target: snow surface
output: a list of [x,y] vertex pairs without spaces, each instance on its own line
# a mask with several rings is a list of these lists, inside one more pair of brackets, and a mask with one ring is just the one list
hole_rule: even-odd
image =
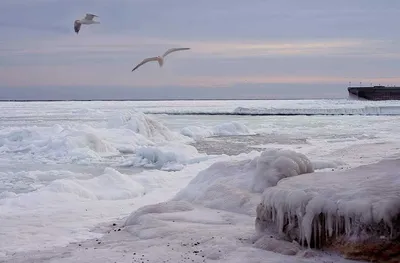
[[[271,234],[259,236],[254,229],[254,215],[250,210],[244,209],[240,210],[233,202],[225,202],[229,199],[237,200],[243,199],[243,195],[259,197],[253,199],[253,210],[260,198],[260,193],[251,192],[251,183],[247,189],[242,185],[247,176],[250,182],[256,175],[257,166],[263,165],[269,171],[269,176],[264,174],[265,179],[276,176],[276,170],[280,168],[283,162],[294,163],[298,166],[295,170],[285,170],[285,177],[295,176],[299,177],[310,168],[307,158],[301,154],[293,152],[273,150],[261,156],[249,159],[247,155],[232,157],[225,161],[216,163],[198,174],[192,181],[170,200],[143,206],[133,212],[124,220],[114,221],[100,227],[104,235],[92,240],[71,244],[64,248],[58,248],[53,251],[33,254],[20,253],[13,257],[13,262],[23,262],[28,259],[40,261],[44,259],[48,262],[91,262],[95,261],[110,262],[241,262],[306,262],[353,262],[343,259],[338,255],[319,252],[306,253],[299,244],[277,239]],[[215,178],[215,180],[203,180],[206,178]],[[233,168],[227,172],[226,166]],[[220,190],[216,197],[215,190]],[[204,184],[197,184],[202,180]]]
[[[34,102],[26,103],[10,102],[0,103],[0,218],[3,226],[0,230],[0,261],[21,262],[138,262],[142,255],[153,262],[187,262],[189,257],[196,261],[243,262],[311,262],[348,262],[335,255],[300,249],[298,244],[281,240],[273,234],[260,236],[255,230],[256,206],[260,202],[262,189],[290,179],[301,178],[311,171],[334,174],[338,171],[376,162],[388,158],[395,159],[399,157],[400,142],[398,116],[237,116],[207,115],[190,116],[169,114],[177,112],[181,114],[189,111],[205,113],[232,112],[239,107],[260,108],[316,108],[345,107],[352,108],[397,106],[395,102],[380,102],[322,101],[181,101],[159,102]],[[285,153],[273,149],[285,149],[286,153],[297,152],[295,160],[277,154]],[[121,227],[132,217],[136,223]],[[153,116],[150,112],[167,113]],[[277,171],[286,167],[292,168],[282,172]],[[203,245],[193,245],[195,239]]]

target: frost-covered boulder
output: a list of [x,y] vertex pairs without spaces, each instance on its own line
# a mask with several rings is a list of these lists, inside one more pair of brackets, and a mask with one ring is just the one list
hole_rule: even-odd
[[264,191],[261,202],[257,207],[256,230],[262,232],[267,228],[275,227],[278,232],[293,240],[311,247],[320,247],[329,245],[340,237],[355,243],[360,242],[370,237],[383,237],[390,241],[400,237],[400,227],[398,220],[400,213],[400,160],[387,160],[375,164],[358,167],[347,171],[311,173],[282,180],[274,187],[268,188]]

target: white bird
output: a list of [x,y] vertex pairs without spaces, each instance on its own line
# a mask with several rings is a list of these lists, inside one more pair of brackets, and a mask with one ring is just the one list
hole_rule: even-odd
[[98,17],[97,15],[91,14],[88,13],[83,19],[77,20],[74,21],[74,29],[77,34],[79,33],[82,23],[84,25],[96,24],[100,24],[100,22],[93,20],[94,17]]
[[164,58],[169,54],[176,51],[187,50],[191,49],[189,48],[172,48],[168,50],[161,56],[147,58],[145,59],[141,62],[134,68],[133,67],[132,72],[144,64],[151,61],[157,61],[160,67],[162,67],[164,63]]

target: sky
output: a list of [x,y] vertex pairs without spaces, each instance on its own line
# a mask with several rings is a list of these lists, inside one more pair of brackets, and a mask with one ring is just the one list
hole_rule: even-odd
[[[0,0],[0,99],[112,99],[235,98],[336,98],[347,97],[347,87],[359,85],[400,85],[400,34],[397,29],[400,22],[400,1],[396,0],[301,0],[207,0],[197,1],[175,0]],[[173,53],[168,56],[162,69],[156,62],[147,63],[132,73],[133,67],[145,58],[160,55],[171,47],[189,47],[190,50]],[[87,13],[97,14],[100,24],[87,26],[83,25],[79,34],[74,34],[73,20],[82,18]]]

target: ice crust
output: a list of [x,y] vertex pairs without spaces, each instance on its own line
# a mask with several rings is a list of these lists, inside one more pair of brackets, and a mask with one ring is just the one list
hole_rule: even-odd
[[256,229],[260,232],[275,225],[278,231],[292,239],[298,240],[302,244],[319,247],[327,243],[331,238],[344,235],[349,238],[356,239],[371,235],[382,235],[392,239],[400,235],[400,227],[394,223],[400,219],[400,160],[386,160],[375,164],[361,166],[347,171],[310,173],[280,181],[275,187],[265,189],[262,196],[262,201],[257,207]]

